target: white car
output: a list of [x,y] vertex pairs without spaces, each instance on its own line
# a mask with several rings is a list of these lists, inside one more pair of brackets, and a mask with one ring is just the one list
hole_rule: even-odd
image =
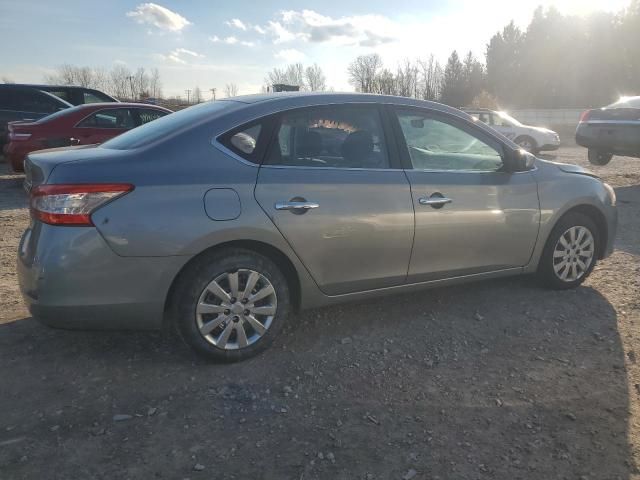
[[516,143],[522,148],[533,153],[558,149],[560,145],[560,139],[558,134],[551,130],[544,128],[524,125],[517,120],[506,113],[487,109],[465,109],[464,111],[469,114],[488,125]]

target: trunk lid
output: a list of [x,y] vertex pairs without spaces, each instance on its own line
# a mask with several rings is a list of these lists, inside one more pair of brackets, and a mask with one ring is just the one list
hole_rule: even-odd
[[103,157],[112,156],[113,152],[97,148],[95,145],[81,145],[83,146],[63,147],[37,151],[28,155],[25,162],[25,177],[24,186],[25,190],[29,191],[34,187],[47,182],[52,171],[60,164],[85,160],[91,157]]
[[613,122],[617,123],[636,122],[640,122],[640,108],[627,107],[625,108],[609,108],[590,110],[588,118],[585,123],[592,123],[590,124],[601,123],[608,123]]

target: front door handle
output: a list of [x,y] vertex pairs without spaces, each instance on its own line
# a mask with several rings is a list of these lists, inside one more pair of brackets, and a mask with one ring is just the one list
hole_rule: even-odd
[[303,213],[309,210],[314,209],[319,207],[319,204],[315,202],[303,201],[291,200],[293,201],[277,202],[275,204],[275,210],[288,210],[294,213]]
[[433,195],[429,197],[421,197],[418,201],[420,205],[430,206],[434,208],[442,208],[446,204],[452,203],[453,201],[452,199],[439,195]]

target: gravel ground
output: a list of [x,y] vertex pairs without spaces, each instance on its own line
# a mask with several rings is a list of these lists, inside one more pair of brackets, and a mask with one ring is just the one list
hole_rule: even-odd
[[[29,221],[20,178],[0,172],[0,479],[317,479],[640,479],[637,461],[640,445],[640,368],[636,365],[640,334],[640,160],[615,158],[610,165],[596,170],[617,189],[621,221],[615,255],[600,263],[583,287],[567,292],[544,291],[527,278],[499,280],[383,298],[378,301],[308,311],[293,317],[285,334],[264,355],[236,365],[214,365],[199,360],[182,344],[159,334],[54,331],[30,319],[18,295],[14,262],[19,236]],[[547,158],[586,165],[585,150],[570,146]]]

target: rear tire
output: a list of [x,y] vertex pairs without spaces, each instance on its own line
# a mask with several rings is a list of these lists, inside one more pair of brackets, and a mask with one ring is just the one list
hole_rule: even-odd
[[271,259],[250,250],[231,248],[204,254],[183,272],[177,282],[171,301],[170,316],[184,341],[198,353],[210,359],[225,362],[241,361],[256,355],[268,347],[282,329],[290,309],[290,291],[286,278]]
[[607,165],[611,160],[613,158],[613,154],[604,152],[598,151],[594,149],[588,149],[588,160],[592,165],[601,166]]
[[545,287],[558,290],[574,288],[580,285],[589,275],[595,266],[600,246],[600,236],[596,224],[586,215],[577,212],[565,214],[555,226],[548,238],[539,262],[537,274],[539,281]]

